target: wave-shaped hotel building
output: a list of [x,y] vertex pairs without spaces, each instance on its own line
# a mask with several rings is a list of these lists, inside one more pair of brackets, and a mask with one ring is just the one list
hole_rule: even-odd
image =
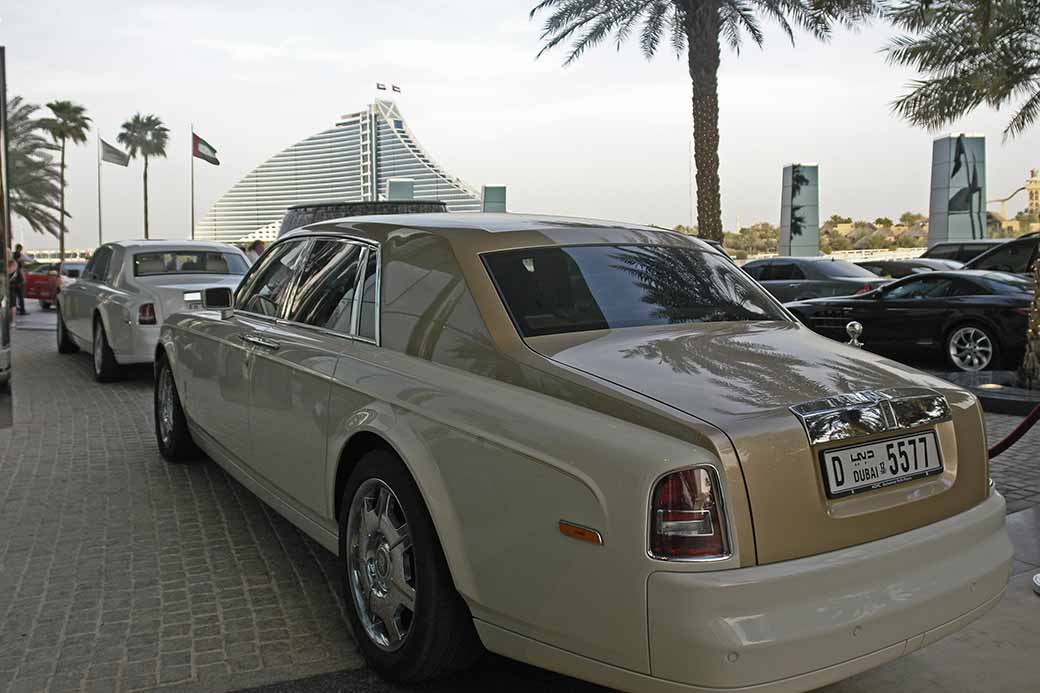
[[250,172],[218,199],[196,223],[195,238],[233,242],[251,238],[273,238],[285,210],[295,204],[333,200],[357,202],[387,199],[388,180],[402,178],[413,180],[413,198],[419,200],[442,200],[451,212],[481,211],[481,193],[446,171],[424,150],[408,127],[396,104],[387,100],[377,100],[365,110],[344,116],[332,128],[313,135],[273,156]]

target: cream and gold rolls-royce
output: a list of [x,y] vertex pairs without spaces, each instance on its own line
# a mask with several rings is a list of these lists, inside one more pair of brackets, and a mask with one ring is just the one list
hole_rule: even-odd
[[927,646],[985,613],[1005,592],[1013,552],[1005,530],[1005,502],[990,483],[982,414],[975,396],[933,377],[812,333],[720,252],[694,238],[652,228],[595,220],[526,215],[432,214],[358,217],[314,224],[278,239],[236,288],[205,289],[203,309],[166,318],[155,355],[155,416],[158,447],[171,463],[206,454],[311,537],[341,557],[345,607],[360,650],[373,668],[388,678],[413,682],[463,668],[485,650],[626,691],[801,691],[827,684]]

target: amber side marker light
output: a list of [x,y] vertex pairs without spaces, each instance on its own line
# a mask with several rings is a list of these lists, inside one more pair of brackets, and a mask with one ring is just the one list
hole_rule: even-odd
[[603,545],[603,539],[600,533],[596,530],[578,525],[560,519],[559,524],[559,531],[566,536],[598,545]]

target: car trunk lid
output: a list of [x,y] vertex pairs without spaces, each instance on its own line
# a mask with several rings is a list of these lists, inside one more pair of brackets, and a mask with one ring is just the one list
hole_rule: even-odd
[[[527,344],[545,357],[637,392],[719,427],[731,440],[739,457],[751,505],[759,563],[770,563],[824,552],[883,538],[949,517],[982,501],[987,491],[987,461],[983,428],[975,397],[953,386],[873,354],[830,341],[795,323],[747,322],[623,329],[529,338]],[[819,455],[835,448],[935,430],[943,464],[942,472],[883,488],[836,498],[828,497]],[[898,422],[884,430],[857,432],[856,437],[811,443],[804,421],[790,408],[850,393],[918,390],[923,388],[945,399],[949,409],[944,421],[906,426]]]

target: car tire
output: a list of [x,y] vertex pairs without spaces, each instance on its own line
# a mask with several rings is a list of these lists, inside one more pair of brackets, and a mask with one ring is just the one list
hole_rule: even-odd
[[78,352],[79,348],[69,335],[62,316],[60,309],[57,311],[56,331],[57,349],[60,354],[70,354]]
[[[423,681],[467,668],[484,653],[466,603],[457,592],[430,516],[416,484],[402,461],[389,450],[375,450],[364,455],[352,473],[343,492],[339,524],[339,543],[346,611],[355,640],[368,665],[385,679],[410,683]],[[385,497],[386,503],[381,512],[376,511]],[[402,542],[398,529],[408,535]],[[383,619],[389,614],[392,627]]]
[[119,379],[121,372],[119,365],[109,344],[102,320],[97,316],[94,322],[92,354],[95,380],[99,382],[109,382]]
[[171,366],[167,358],[160,355],[156,370],[155,386],[153,391],[154,413],[154,425],[157,443],[160,453],[165,460],[172,463],[180,463],[200,458],[201,452],[193,441],[179,397]]
[[989,369],[998,369],[1000,364],[1000,346],[991,328],[977,323],[962,323],[950,329],[943,342],[943,350],[946,361],[954,370],[966,372],[976,372]]

